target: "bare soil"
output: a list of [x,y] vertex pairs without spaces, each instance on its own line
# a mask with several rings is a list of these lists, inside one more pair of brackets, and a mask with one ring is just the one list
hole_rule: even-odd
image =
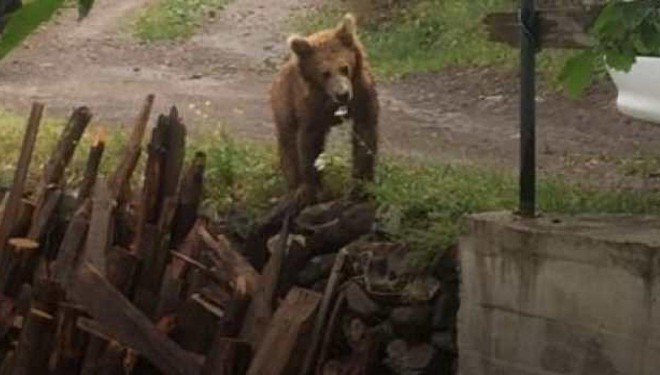
[[[98,0],[89,18],[78,24],[74,9],[63,10],[55,20],[30,37],[24,45],[0,62],[0,107],[24,112],[33,100],[46,101],[51,115],[64,116],[74,106],[85,104],[93,108],[97,123],[129,123],[146,93],[157,94],[157,110],[162,112],[175,103],[179,107],[187,124],[198,134],[215,130],[219,121],[236,135],[272,141],[273,128],[267,103],[267,90],[277,66],[285,54],[285,40],[288,33],[287,20],[296,12],[318,4],[318,0],[237,0],[213,17],[209,16],[197,36],[185,41],[144,44],[132,38],[129,29],[132,17],[149,0]],[[379,83],[382,111],[382,149],[385,153],[480,165],[489,168],[516,170],[518,150],[518,85],[516,76],[487,69],[464,69],[435,74],[412,75],[396,81]],[[660,127],[626,118],[616,112],[614,87],[604,83],[584,99],[575,102],[555,93],[538,95],[538,124],[539,169],[544,173],[566,176],[585,183],[611,187],[659,188]]]

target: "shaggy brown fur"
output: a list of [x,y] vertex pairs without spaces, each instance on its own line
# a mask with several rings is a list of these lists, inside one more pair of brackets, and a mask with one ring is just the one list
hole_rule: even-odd
[[307,37],[294,36],[288,40],[292,53],[287,63],[282,67],[271,88],[271,101],[277,133],[281,165],[291,192],[295,192],[303,204],[314,203],[322,186],[319,172],[315,167],[315,161],[324,149],[326,137],[331,127],[343,122],[335,113],[341,106],[348,109],[347,116],[353,119],[352,145],[353,167],[352,175],[356,183],[373,180],[377,149],[378,100],[374,81],[366,60],[365,52],[356,34],[355,18],[351,15],[346,15],[342,23],[335,28],[321,31]]

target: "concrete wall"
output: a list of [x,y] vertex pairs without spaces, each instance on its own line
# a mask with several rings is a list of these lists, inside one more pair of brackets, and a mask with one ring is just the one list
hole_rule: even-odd
[[459,343],[459,373],[465,375],[579,374],[584,375],[640,374],[649,375],[660,374],[660,220],[656,218],[624,217],[603,217],[522,219],[507,213],[487,213],[468,217],[469,232],[460,241],[460,260],[462,279],[458,329]]

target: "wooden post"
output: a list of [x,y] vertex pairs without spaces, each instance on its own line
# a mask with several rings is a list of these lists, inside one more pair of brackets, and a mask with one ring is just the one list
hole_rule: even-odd
[[14,175],[12,186],[8,195],[4,209],[0,218],[0,255],[6,253],[6,246],[13,227],[14,221],[17,216],[21,201],[22,196],[24,192],[24,187],[36,140],[44,109],[44,105],[39,103],[34,103],[31,112],[24,137],[20,155]]
[[90,197],[96,182],[99,168],[105,148],[105,141],[100,135],[94,142],[89,151],[85,169],[83,175],[83,179],[78,190],[78,205],[82,205],[86,199]]
[[521,77],[520,132],[520,204],[519,211],[522,216],[531,217],[535,216],[536,194],[536,141],[535,137],[536,117],[536,98],[535,77],[537,45],[537,26],[535,8],[535,0],[522,0],[520,17],[521,23],[520,27],[521,37]]
[[32,303],[21,333],[13,375],[28,375],[47,374],[50,356],[55,343],[55,337],[57,326],[55,318],[59,303],[63,298],[63,293],[57,284],[46,280],[41,280],[35,285]]
[[132,348],[139,349],[140,353],[150,360],[152,364],[167,375],[180,375],[197,374],[201,371],[203,360],[200,356],[185,351],[158,330],[145,315],[141,312],[103,277],[90,263],[84,263],[80,267],[71,291],[75,300],[86,308],[89,313],[104,327],[114,335],[121,344]]

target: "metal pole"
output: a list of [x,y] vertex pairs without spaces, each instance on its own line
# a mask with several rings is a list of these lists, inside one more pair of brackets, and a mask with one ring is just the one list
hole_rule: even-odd
[[519,213],[523,216],[532,218],[535,214],[536,186],[535,147],[535,99],[536,95],[535,74],[537,43],[535,0],[522,0],[520,13],[521,41],[521,76],[520,133],[520,202]]

